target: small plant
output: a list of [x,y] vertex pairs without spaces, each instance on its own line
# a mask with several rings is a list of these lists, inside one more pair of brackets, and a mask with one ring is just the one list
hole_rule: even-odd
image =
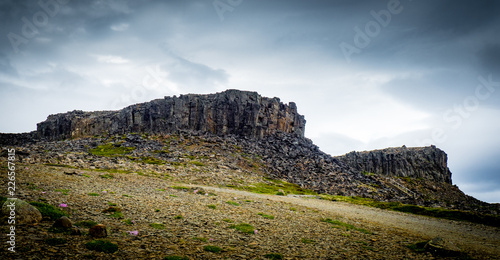
[[100,194],[96,193],[88,193],[89,196],[100,196]]
[[160,209],[155,209],[155,212],[160,212]]
[[81,175],[88,178],[90,178],[90,176],[86,174]]
[[197,161],[191,161],[190,163],[196,166],[201,166],[199,167],[205,166],[205,164],[201,162]]
[[275,260],[279,260],[283,259],[283,256],[281,254],[275,253],[272,253],[264,255],[264,258],[269,259]]
[[74,225],[79,227],[83,227],[90,228],[96,225],[97,225],[97,223],[91,220],[85,220],[77,222]]
[[186,257],[176,256],[167,256],[163,258],[165,259],[163,260],[188,260],[190,259]]
[[211,209],[216,209],[216,205],[211,204],[207,206],[210,208]]
[[108,216],[112,218],[115,218],[120,219],[124,218],[123,213],[121,212],[115,212],[109,215]]
[[100,240],[94,240],[87,243],[85,245],[87,249],[100,252],[109,253],[113,253],[117,251],[118,249],[118,245],[110,242],[111,241],[106,240],[102,240],[98,239]]
[[231,201],[227,201],[226,203],[234,206],[240,206],[240,204],[236,202]]
[[286,194],[284,192],[280,191],[279,190],[276,194],[276,195],[281,196],[285,196]]
[[256,215],[259,215],[265,218],[270,219],[274,219],[274,216],[265,214],[263,213],[259,213]]
[[111,206],[117,206],[117,204],[116,203],[108,202],[108,205]]
[[363,172],[362,174],[366,176],[374,176],[377,174],[370,172]]
[[229,223],[233,223],[233,221],[229,219],[225,218],[227,219],[223,219],[223,221]]
[[293,211],[297,211],[297,209],[293,207],[291,207],[290,210]]
[[131,225],[135,224],[135,221],[132,221],[131,219],[127,219],[123,221],[126,225]]
[[204,242],[208,242],[208,239],[203,237],[194,237],[193,240],[198,240]]
[[188,187],[180,186],[172,186],[171,188],[179,190],[186,190],[186,191],[190,189]]
[[171,194],[168,196],[173,197],[179,197],[177,195]]
[[253,234],[255,233],[255,230],[253,226],[249,224],[245,223],[240,223],[242,224],[234,225],[233,225],[228,228],[232,228],[244,233]]
[[109,156],[113,157],[114,156],[121,155],[129,153],[135,149],[135,147],[126,147],[116,146],[112,144],[104,144],[106,145],[101,145],[97,147],[90,150],[90,153],[94,155],[101,156]]
[[49,239],[45,239],[45,242],[50,245],[53,246],[65,244],[67,241],[66,239],[62,238],[47,238]]
[[48,218],[52,220],[56,220],[59,218],[63,216],[68,216],[68,213],[65,212],[51,205],[46,203],[36,202],[30,202],[30,204],[38,209],[44,218]]
[[106,174],[102,175],[99,175],[100,177],[106,179],[110,179],[114,178],[114,175],[110,174]]
[[123,210],[121,208],[113,206],[111,206],[106,209],[101,212],[105,213],[109,213],[120,212]]
[[182,215],[178,215],[173,218],[175,219],[183,219],[183,216]]
[[208,252],[219,253],[223,250],[220,247],[216,246],[206,245],[208,246],[204,246],[204,250]]
[[124,194],[121,196],[126,197],[131,197],[131,196],[127,194]]
[[314,240],[310,239],[302,238],[301,241],[302,243],[309,244],[313,244],[316,242]]
[[165,225],[161,223],[150,223],[150,226],[156,229],[160,229],[161,230],[165,229]]

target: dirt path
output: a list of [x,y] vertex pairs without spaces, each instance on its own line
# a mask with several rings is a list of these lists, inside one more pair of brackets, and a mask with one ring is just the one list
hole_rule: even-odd
[[447,220],[385,210],[341,202],[335,202],[315,199],[295,197],[288,197],[253,193],[244,191],[211,187],[205,186],[206,190],[212,190],[217,192],[230,193],[237,195],[284,202],[320,210],[338,215],[348,219],[399,230],[407,232],[414,235],[420,236],[424,239],[431,239],[435,237],[441,237],[450,242],[467,251],[484,252],[494,255],[500,256],[500,229],[493,227],[471,223]]

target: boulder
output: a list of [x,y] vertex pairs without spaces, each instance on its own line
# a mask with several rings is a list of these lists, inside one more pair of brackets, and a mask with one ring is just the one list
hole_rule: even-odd
[[22,200],[15,198],[8,198],[1,208],[1,216],[2,222],[6,222],[10,224],[11,221],[15,221],[15,225],[24,224],[36,224],[42,220],[42,215],[38,209],[26,202]]
[[89,229],[89,235],[96,238],[102,238],[107,237],[107,230],[105,225],[103,224],[99,224]]
[[53,225],[53,227],[57,228],[61,228],[68,229],[72,227],[72,223],[70,219],[68,217],[64,216],[60,217],[62,218],[57,219]]

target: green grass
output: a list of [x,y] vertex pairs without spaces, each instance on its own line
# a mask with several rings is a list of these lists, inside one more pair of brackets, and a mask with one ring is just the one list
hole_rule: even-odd
[[176,256],[167,256],[163,258],[165,259],[163,260],[188,260],[190,259],[186,257]]
[[263,214],[265,213],[259,213],[256,215],[259,215],[265,218],[270,219],[274,219],[275,217],[271,215]]
[[150,223],[150,226],[156,229],[160,229],[161,230],[165,229],[165,225],[161,223]]
[[99,175],[99,177],[106,179],[110,179],[114,178],[114,175],[110,174],[106,174],[102,175]]
[[290,210],[293,211],[297,211],[297,209],[293,207],[290,207]]
[[175,219],[183,219],[183,216],[182,215],[178,215],[173,218]]
[[322,199],[345,202],[379,208],[408,213],[452,220],[459,221],[466,221],[481,224],[497,227],[500,227],[500,216],[485,214],[480,214],[473,212],[464,211],[440,208],[435,208],[413,205],[405,204],[398,202],[382,202],[367,198],[330,195],[319,195]]
[[205,164],[201,162],[197,161],[191,161],[190,163],[196,166],[201,166],[199,167],[205,166]]
[[322,222],[324,222],[332,224],[332,225],[346,228],[346,230],[354,230],[367,234],[372,234],[371,232],[361,228],[358,228],[350,224],[345,223],[338,220],[333,220],[329,218],[325,218],[327,219],[321,219]]
[[228,223],[232,223],[234,222],[230,219],[226,219],[228,218],[221,220]]
[[119,155],[123,155],[131,152],[136,149],[134,148],[136,147],[128,147],[116,146],[112,144],[104,144],[92,149],[90,149],[90,153],[97,156],[109,156],[111,157]]
[[171,186],[171,188],[179,190],[189,190],[189,188],[188,187],[180,186]]
[[127,219],[123,221],[126,225],[133,225],[134,223],[134,221],[133,223],[131,219]]
[[86,248],[90,250],[107,253],[113,253],[117,251],[118,249],[118,245],[110,242],[111,241],[105,240],[94,240],[85,244]]
[[108,213],[121,212],[122,210],[123,209],[113,206],[111,206],[106,209],[101,212],[105,213]]
[[208,239],[203,237],[194,237],[193,240],[198,240],[204,242],[208,242]]
[[223,250],[220,247],[216,246],[206,245],[208,246],[204,246],[204,250],[208,252],[219,253]]
[[283,259],[283,256],[281,254],[275,253],[272,253],[264,255],[264,258],[269,259],[275,260],[279,260]]
[[228,201],[225,203],[235,206],[240,206],[240,204],[232,201]]
[[115,218],[120,219],[124,218],[124,216],[122,212],[115,212],[109,215],[108,216],[112,218]]
[[210,204],[211,205],[206,205],[211,209],[216,209],[216,205]]
[[47,238],[49,239],[45,239],[45,242],[50,245],[53,246],[61,245],[66,243],[67,241],[66,239],[62,238]]
[[35,207],[39,210],[43,217],[48,218],[55,221],[56,220],[63,216],[70,216],[65,212],[49,204],[38,202],[30,202],[31,205]]
[[129,174],[132,172],[128,170],[114,169],[93,169],[93,171],[103,172],[112,173],[118,173]]
[[90,228],[96,225],[97,225],[97,223],[91,220],[82,220],[84,221],[79,221],[74,224],[75,226],[82,227]]
[[249,224],[245,223],[240,223],[242,224],[234,225],[233,225],[228,228],[232,228],[244,233],[253,234],[255,230],[253,226]]
[[301,240],[302,243],[307,244],[314,244],[315,242],[315,240],[303,238]]
[[100,194],[96,193],[88,193],[89,196],[100,196]]
[[108,205],[111,206],[117,206],[117,204],[116,203],[108,202]]
[[296,184],[289,183],[284,181],[267,178],[264,178],[269,182],[265,183],[261,182],[262,183],[254,183],[250,185],[246,186],[242,186],[228,185],[227,186],[235,189],[242,190],[262,194],[269,194],[276,195],[280,193],[279,195],[291,194],[302,195],[317,195],[317,193],[311,190],[305,189]]

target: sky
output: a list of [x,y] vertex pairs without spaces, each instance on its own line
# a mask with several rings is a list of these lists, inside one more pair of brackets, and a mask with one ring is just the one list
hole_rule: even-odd
[[32,132],[48,115],[75,110],[115,110],[134,104],[168,96],[191,93],[206,94],[232,89],[255,91],[266,97],[279,97],[284,103],[295,102],[307,121],[305,134],[324,151],[332,155],[390,147],[435,145],[446,152],[453,182],[466,193],[483,201],[500,203],[500,36],[500,1],[428,0],[380,0],[376,1],[320,0],[148,0],[138,1],[0,0],[0,133]]

